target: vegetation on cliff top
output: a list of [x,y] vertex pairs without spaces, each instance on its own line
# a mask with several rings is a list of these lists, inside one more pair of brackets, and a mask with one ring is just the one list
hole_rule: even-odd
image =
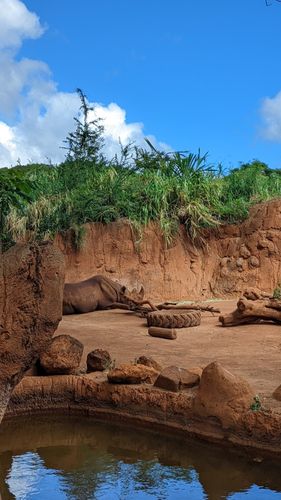
[[130,145],[121,149],[120,156],[109,161],[102,154],[102,142],[103,126],[97,121],[91,122],[91,128],[85,118],[89,109],[83,93],[81,93],[82,111],[83,119],[76,119],[76,130],[67,137],[66,142],[67,153],[65,162],[53,166],[41,164],[19,165],[10,169],[0,169],[0,226],[1,238],[4,248],[11,245],[14,241],[53,238],[57,232],[63,233],[71,229],[73,236],[73,243],[78,249],[81,244],[83,235],[83,224],[89,222],[100,222],[107,223],[125,218],[129,220],[136,231],[141,231],[141,227],[152,221],[158,222],[168,243],[172,240],[180,223],[184,224],[188,233],[192,239],[196,239],[201,228],[213,226],[222,223],[236,223],[246,218],[251,205],[274,198],[281,197],[281,171],[271,169],[265,164],[256,160],[242,165],[225,174],[220,166],[209,165],[207,155],[175,152],[169,153],[157,151],[148,141],[148,150]]

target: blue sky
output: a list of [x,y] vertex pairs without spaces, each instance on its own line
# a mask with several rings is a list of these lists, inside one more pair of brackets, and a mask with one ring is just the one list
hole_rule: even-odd
[[[36,130],[16,144],[12,161],[17,153],[24,159],[30,144],[30,158],[35,159],[41,154],[55,161],[60,159],[53,143],[55,138],[65,137],[65,132],[72,127],[72,116],[79,105],[73,94],[76,87],[83,88],[91,102],[99,103],[101,112],[106,113],[109,150],[113,152],[119,125],[122,140],[131,139],[141,142],[144,136],[154,136],[155,144],[172,149],[209,152],[210,161],[223,163],[226,168],[237,166],[238,162],[258,158],[273,167],[281,167],[281,78],[280,58],[281,50],[281,3],[272,0],[272,5],[267,7],[264,0],[141,0],[79,0],[61,0],[54,2],[47,0],[0,0],[1,11],[14,4],[14,17],[18,16],[18,8],[24,4],[26,13],[18,17],[29,19],[29,29],[20,27],[20,42],[4,47],[1,51],[13,53],[10,57],[15,68],[23,60],[40,62],[42,67],[24,74],[22,86],[7,109],[8,100],[0,97],[0,119],[14,135],[23,136],[36,112],[32,103],[32,95],[35,99],[38,118],[52,107],[49,119],[38,123],[40,135],[46,133],[48,152],[36,137]],[[64,103],[57,112],[59,119],[54,133],[49,129],[55,120],[54,99],[63,98]],[[9,14],[6,27],[15,30],[20,23],[15,27]],[[42,82],[51,89],[48,98],[46,89],[42,98]],[[114,138],[110,135],[110,120],[115,123]],[[61,115],[65,108],[67,116],[63,124]],[[0,161],[5,162],[5,154],[0,150]]]

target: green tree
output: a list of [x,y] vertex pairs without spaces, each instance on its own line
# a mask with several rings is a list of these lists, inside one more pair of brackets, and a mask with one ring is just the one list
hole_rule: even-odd
[[104,141],[103,136],[104,128],[101,123],[101,119],[97,118],[89,121],[89,113],[94,110],[94,106],[89,106],[87,98],[81,89],[77,88],[77,93],[81,102],[80,111],[81,117],[73,117],[76,124],[76,128],[74,132],[70,132],[64,142],[68,145],[63,148],[67,150],[66,161],[88,161],[97,162],[103,159],[101,152]]

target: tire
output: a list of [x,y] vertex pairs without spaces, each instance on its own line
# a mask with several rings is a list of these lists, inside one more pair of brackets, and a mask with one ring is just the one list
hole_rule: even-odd
[[155,326],[163,328],[186,328],[200,325],[201,321],[201,311],[184,310],[180,310],[174,311],[170,310],[164,310],[160,311],[154,311],[147,314],[147,326]]

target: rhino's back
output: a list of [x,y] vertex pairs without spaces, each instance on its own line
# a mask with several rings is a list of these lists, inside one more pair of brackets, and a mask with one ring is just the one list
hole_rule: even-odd
[[95,276],[80,282],[74,283],[65,283],[64,287],[63,310],[63,314],[70,314],[90,312],[99,309],[103,309],[118,299],[120,285],[112,280],[101,275],[97,275]]

